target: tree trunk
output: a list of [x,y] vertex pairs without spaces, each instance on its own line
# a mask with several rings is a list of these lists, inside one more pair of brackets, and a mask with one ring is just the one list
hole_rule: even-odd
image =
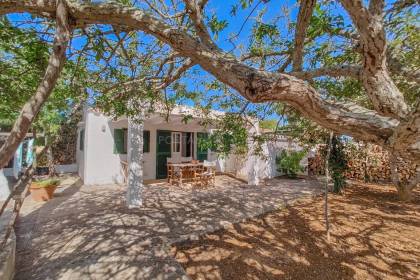
[[35,93],[24,105],[14,125],[10,134],[0,150],[0,168],[3,168],[13,156],[19,145],[25,137],[32,123],[53,90],[58,79],[65,62],[66,56],[65,52],[70,38],[71,29],[68,20],[68,12],[64,0],[57,0],[56,13],[56,29],[52,53],[49,59],[47,67],[43,78]]
[[391,179],[394,186],[396,187],[399,199],[400,200],[405,202],[410,201],[413,197],[412,190],[419,184],[420,178],[420,165],[417,165],[416,169],[416,173],[414,177],[408,182],[402,182],[400,179],[398,171],[398,163],[397,156],[392,154],[390,156],[390,161]]
[[397,188],[398,196],[399,200],[405,202],[409,201],[413,198],[412,191],[409,187],[408,185],[398,185]]
[[55,167],[54,162],[53,154],[51,145],[50,144],[46,144],[48,145],[47,152],[48,176],[50,176],[51,177],[56,175]]
[[325,170],[326,180],[324,194],[324,201],[325,199],[324,208],[324,214],[326,225],[327,242],[328,241],[330,240],[329,214],[328,203],[329,182],[329,161],[331,150],[332,141],[334,133],[330,132],[328,145],[327,149],[327,153],[325,161]]
[[[143,142],[144,118],[144,113],[141,108],[141,112],[136,115],[129,117],[128,122],[128,182],[126,199],[128,208],[137,208],[142,206],[142,199],[141,195],[143,187]],[[129,106],[133,106],[131,100]]]

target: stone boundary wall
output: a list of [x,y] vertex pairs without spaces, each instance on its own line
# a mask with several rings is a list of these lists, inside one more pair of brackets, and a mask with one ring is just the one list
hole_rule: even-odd
[[[12,280],[14,276],[15,272],[16,238],[15,233],[13,227],[5,243],[3,248],[0,248],[0,280]],[[0,245],[4,242],[4,238],[8,229],[9,229],[11,224],[14,224],[14,220],[16,217],[13,213],[11,206],[15,201],[12,199],[3,213],[0,217]]]
[[16,247],[16,237],[14,231],[12,231],[3,249],[0,253],[0,279],[3,280],[11,280],[14,278],[15,270]]
[[[361,180],[369,182],[391,182],[391,175],[389,159],[389,153],[381,147],[373,144],[355,144],[346,144],[345,151],[347,156],[349,169],[345,174],[348,179]],[[316,150],[315,156],[308,159],[308,170],[310,175],[321,175],[325,174],[325,165],[324,152],[327,145],[319,145]],[[415,166],[401,160],[398,160],[398,169],[401,182],[408,182],[415,174]]]

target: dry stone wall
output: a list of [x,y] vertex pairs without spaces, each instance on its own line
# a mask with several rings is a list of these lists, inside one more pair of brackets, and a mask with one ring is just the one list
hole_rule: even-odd
[[[346,145],[345,152],[347,156],[349,169],[346,173],[346,177],[349,179],[362,180],[369,182],[391,182],[391,173],[390,168],[389,153],[381,147],[373,144],[366,144],[352,143]],[[314,175],[321,175],[325,174],[325,162],[324,155],[325,145],[319,145],[314,157],[308,159],[308,166],[309,174]],[[407,182],[415,175],[415,166],[401,160],[398,160],[398,169],[401,182]]]

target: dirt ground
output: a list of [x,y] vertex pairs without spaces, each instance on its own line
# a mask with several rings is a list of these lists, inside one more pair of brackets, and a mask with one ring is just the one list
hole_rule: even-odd
[[325,230],[323,197],[301,200],[292,206],[231,227],[227,229],[203,236],[200,240],[178,244],[171,249],[173,254],[192,279],[314,279],[420,279],[420,190],[416,191],[414,201],[404,204],[398,201],[394,189],[390,186],[367,184],[352,182],[343,195],[330,195],[330,208],[331,240],[327,243]]

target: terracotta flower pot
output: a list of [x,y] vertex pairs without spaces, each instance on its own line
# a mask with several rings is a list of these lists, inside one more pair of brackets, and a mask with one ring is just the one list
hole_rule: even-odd
[[36,182],[34,183],[32,183],[29,189],[31,193],[32,198],[36,201],[40,202],[41,201],[47,201],[53,198],[54,191],[56,190],[57,186],[56,184],[52,185],[44,186],[40,187]]

